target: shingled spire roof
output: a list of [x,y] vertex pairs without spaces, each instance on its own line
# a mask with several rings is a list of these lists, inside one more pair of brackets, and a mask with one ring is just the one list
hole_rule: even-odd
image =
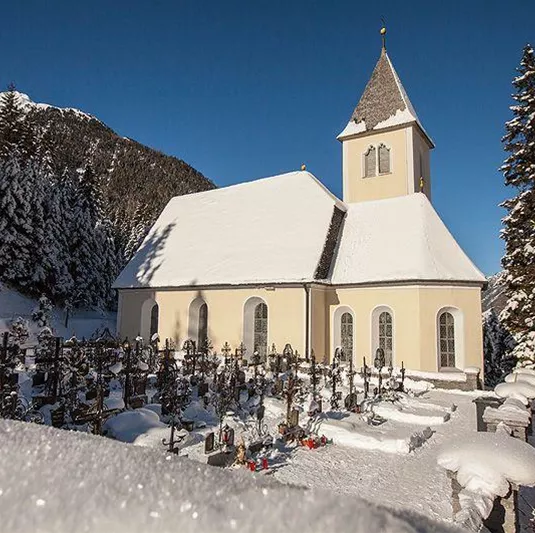
[[416,123],[432,145],[431,140],[423,128],[403,86],[396,72],[384,47],[383,47],[379,59],[367,84],[363,94],[346,127],[337,138],[342,139],[352,135],[360,134],[373,130],[377,130],[405,124]]

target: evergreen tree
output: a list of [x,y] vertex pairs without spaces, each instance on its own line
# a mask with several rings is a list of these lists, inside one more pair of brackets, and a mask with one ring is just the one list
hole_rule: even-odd
[[506,134],[503,139],[505,150],[510,153],[501,169],[504,173],[506,185],[516,189],[517,195],[501,204],[509,211],[503,220],[504,228],[501,234],[506,244],[506,252],[502,262],[505,272],[507,303],[501,317],[507,329],[513,333],[518,342],[515,352],[521,364],[535,361],[535,353],[533,343],[527,342],[535,332],[535,145],[535,54],[532,46],[526,45],[518,72],[512,83],[516,91],[513,97],[516,103],[511,107],[514,117],[506,125]]
[[7,160],[0,160],[0,272],[1,280],[16,286],[27,287],[32,276],[29,267],[31,263],[32,232],[31,209],[31,188],[26,177],[20,159],[13,153]]
[[18,98],[18,94],[15,90],[14,85],[10,85],[7,92],[3,93],[0,99],[0,157],[4,159],[10,157],[14,151],[21,151],[25,137],[24,114],[19,105]]
[[73,280],[69,270],[70,264],[70,247],[69,242],[70,230],[72,222],[71,201],[74,196],[71,180],[65,174],[60,180],[56,180],[49,188],[45,202],[45,216],[47,223],[47,229],[45,237],[45,247],[47,251],[46,259],[47,263],[46,267],[48,284],[51,288],[51,299],[63,307],[73,288]]
[[52,305],[49,299],[43,294],[39,299],[37,307],[33,309],[32,314],[32,320],[41,328],[50,327],[50,314],[52,309]]
[[516,359],[511,353],[515,343],[508,331],[504,328],[494,310],[491,309],[483,315],[483,348],[484,346],[485,384],[489,387],[493,387],[500,382],[514,367],[516,363]]

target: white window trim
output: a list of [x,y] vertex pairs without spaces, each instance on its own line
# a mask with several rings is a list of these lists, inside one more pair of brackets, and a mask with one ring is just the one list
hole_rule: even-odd
[[341,346],[341,318],[344,313],[349,313],[353,319],[353,361],[355,364],[357,355],[356,344],[356,317],[352,308],[346,305],[340,305],[335,308],[331,317],[331,339],[333,340],[331,348],[330,361],[333,360],[336,349]]
[[[196,298],[192,300],[189,306],[188,313],[188,339],[195,341],[197,347],[199,342],[198,336],[199,330],[199,315],[200,309],[202,305],[208,303],[201,296],[197,296]],[[210,337],[208,332],[209,328],[209,322],[207,325],[207,337]],[[210,316],[210,310],[208,306],[208,321]]]
[[[150,337],[151,315],[152,309],[154,305],[158,305],[158,302],[153,298],[147,298],[143,303],[141,307],[141,312],[139,334],[146,342],[150,342]],[[159,310],[159,329],[161,324],[160,321],[161,316]]]
[[243,333],[242,337],[246,350],[245,356],[248,360],[252,357],[254,348],[254,313],[256,306],[260,303],[264,303],[267,307],[268,312],[267,323],[267,349],[269,354],[271,343],[271,338],[270,334],[271,330],[271,315],[269,303],[264,298],[257,296],[251,296],[244,302],[242,315],[243,317]]
[[392,307],[385,304],[377,305],[371,312],[370,317],[370,365],[373,365],[376,351],[379,346],[379,317],[382,312],[389,312],[392,318],[392,366],[397,368],[396,343],[397,345],[396,326],[396,316]]

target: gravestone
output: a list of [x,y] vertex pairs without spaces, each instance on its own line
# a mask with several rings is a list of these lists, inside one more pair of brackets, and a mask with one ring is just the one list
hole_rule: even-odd
[[208,392],[209,390],[208,383],[204,382],[200,382],[198,388],[198,396],[201,397],[205,396]]
[[274,383],[272,391],[275,396],[279,396],[282,393],[283,389],[283,383],[282,379],[278,378],[277,378]]
[[222,439],[224,444],[228,447],[233,447],[234,445],[235,432],[234,429],[229,427],[230,426],[226,426],[223,428],[222,435]]
[[215,445],[215,436],[214,432],[210,432],[206,437],[205,440],[204,453],[207,454],[213,452]]
[[288,423],[289,427],[292,428],[297,427],[299,424],[299,410],[295,409],[291,409],[290,415]]

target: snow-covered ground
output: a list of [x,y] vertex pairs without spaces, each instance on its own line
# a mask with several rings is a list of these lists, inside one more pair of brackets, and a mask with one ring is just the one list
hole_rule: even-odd
[[[78,338],[90,338],[95,331],[101,331],[106,327],[113,333],[116,328],[116,313],[87,310],[76,310],[72,312],[68,322],[68,327],[65,327],[65,314],[63,310],[54,308],[51,314],[51,324],[55,335],[67,338],[74,336]],[[4,286],[0,285],[0,333],[9,329],[10,322],[20,316],[28,321],[32,332],[35,336],[40,329],[31,320],[32,310],[38,306],[38,302]]]
[[[452,521],[451,486],[444,469],[436,464],[440,449],[449,442],[461,442],[476,431],[475,407],[472,401],[478,393],[471,393],[430,390],[417,397],[403,395],[397,402],[382,402],[373,409],[388,420],[379,426],[368,425],[359,415],[346,413],[330,413],[311,419],[302,413],[301,423],[319,435],[325,434],[334,443],[314,450],[299,446],[276,444],[273,450],[266,452],[273,477],[286,484],[326,490],[339,494],[352,494],[397,510],[407,509],[424,514],[435,520]],[[142,446],[163,449],[162,438],[169,438],[169,429],[161,425],[155,413],[147,413],[145,408],[136,415],[122,413],[107,424],[113,427],[117,438]],[[192,406],[188,415],[200,428],[194,430],[181,446],[181,453],[200,461],[206,461],[203,451],[204,437],[216,424],[215,418],[198,403]],[[276,426],[284,417],[284,403],[274,398],[266,398],[265,423],[271,434],[276,434]],[[225,421],[236,429],[236,442],[251,440],[251,424],[247,425],[231,415]],[[125,429],[129,424],[136,426],[137,430]]]
[[460,531],[444,524],[439,524],[409,511],[391,511],[366,502],[355,496],[341,496],[326,490],[307,490],[243,470],[231,471],[199,464],[185,458],[98,437],[19,422],[0,420],[0,511],[2,532],[17,533],[36,531],[43,533],[70,533],[74,531],[123,533],[237,531],[273,532],[286,531],[373,533],[443,533]]

